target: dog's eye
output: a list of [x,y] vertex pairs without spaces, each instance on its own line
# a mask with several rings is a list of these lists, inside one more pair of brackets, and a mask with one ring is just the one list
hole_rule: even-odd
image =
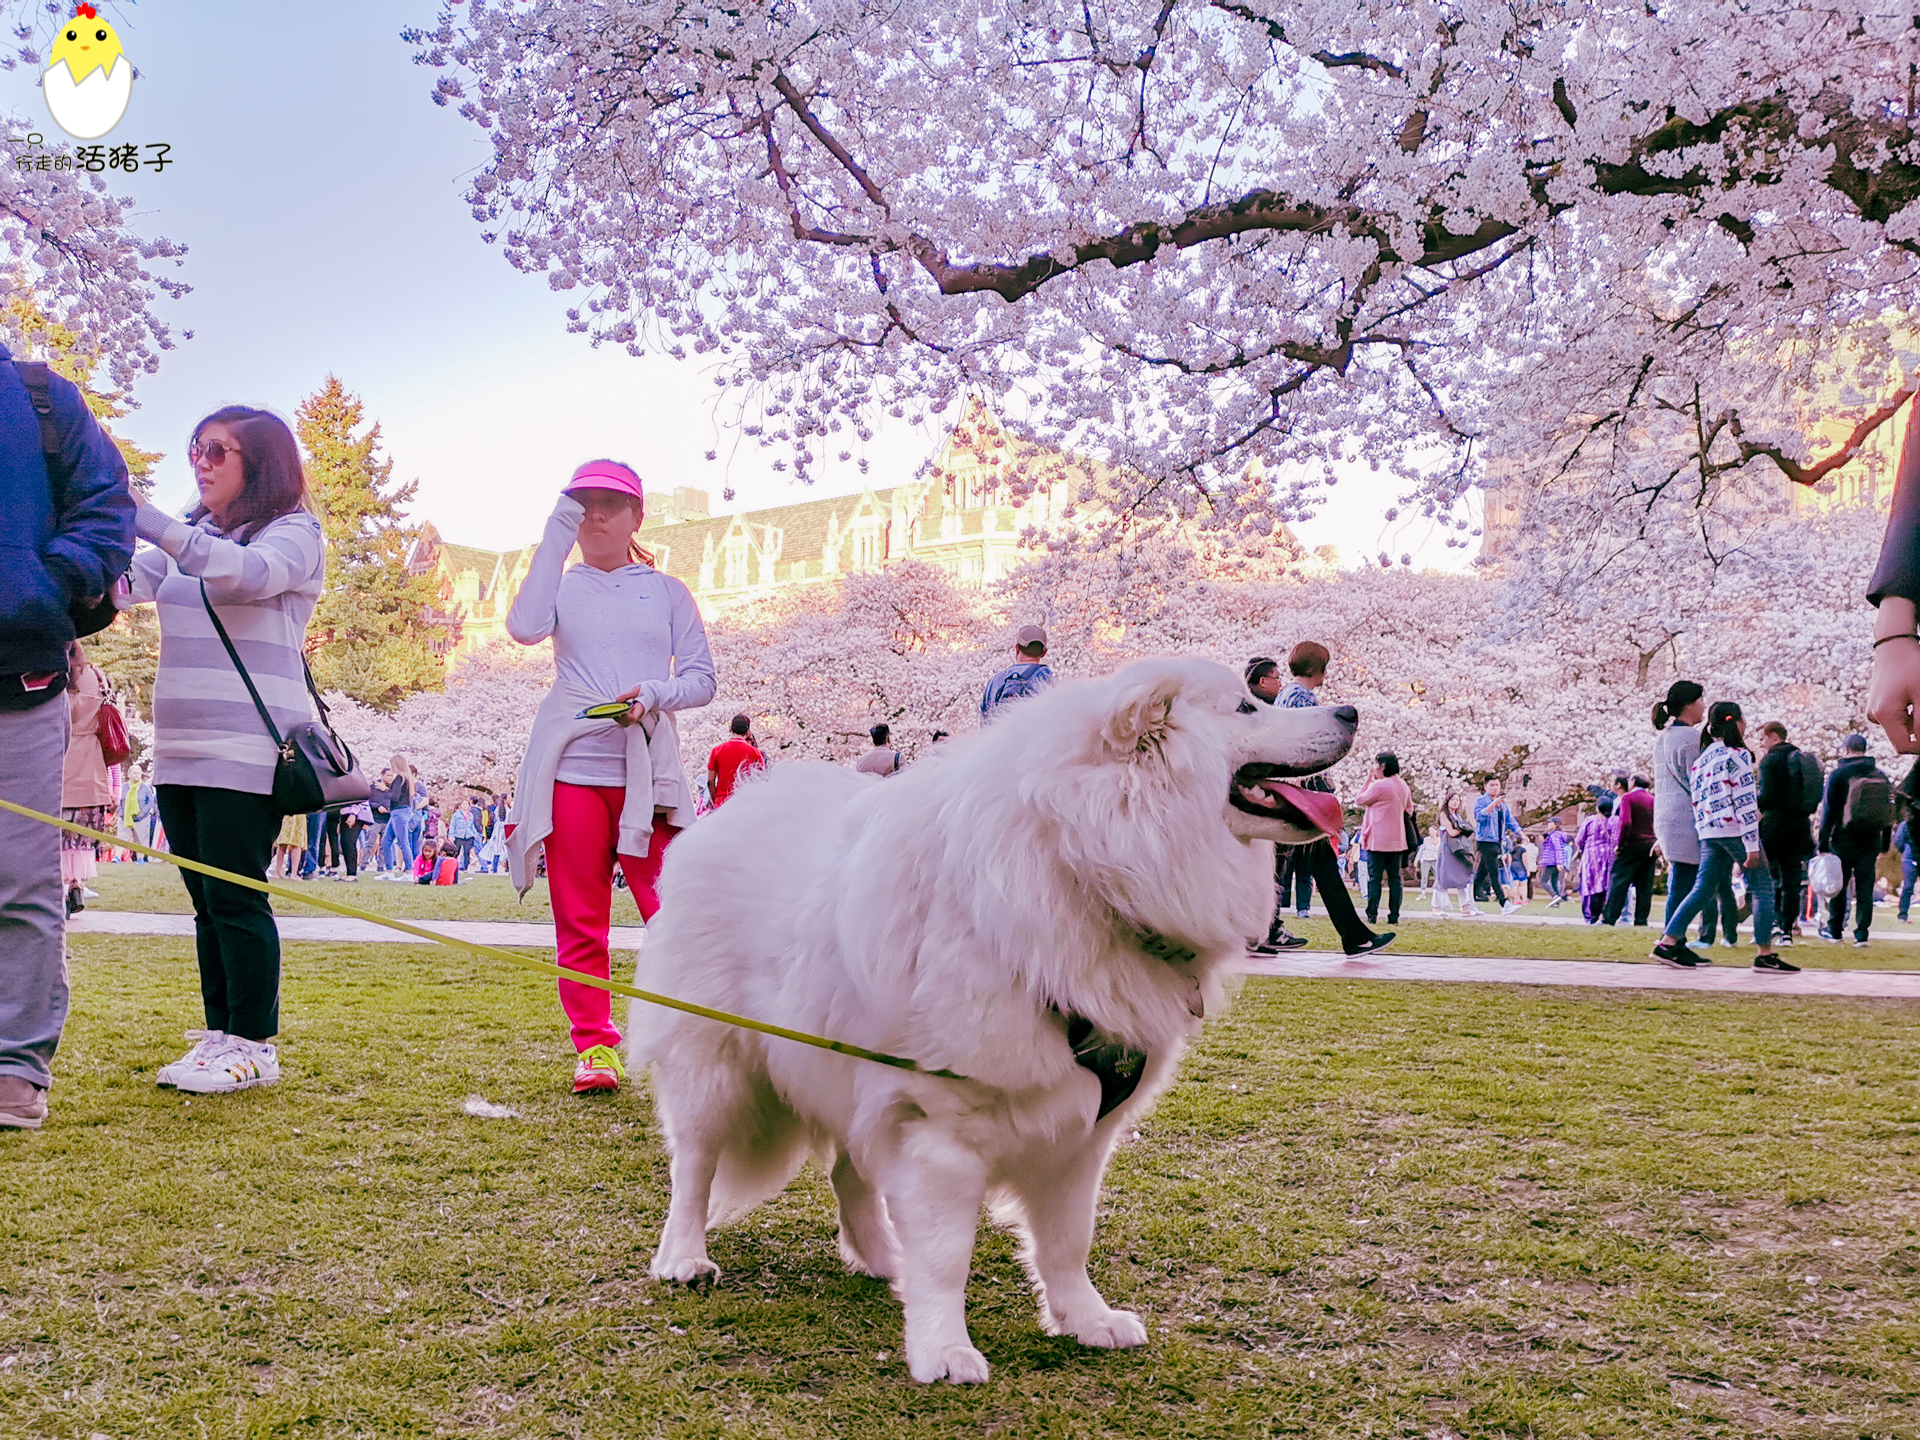
[[1238,713],[1255,713],[1258,707],[1250,701],[1244,698],[1240,700],[1238,707]]

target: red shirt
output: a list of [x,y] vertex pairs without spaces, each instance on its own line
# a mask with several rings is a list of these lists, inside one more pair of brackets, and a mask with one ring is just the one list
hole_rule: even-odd
[[1654,823],[1654,798],[1651,792],[1636,787],[1619,798],[1616,803],[1615,824],[1618,843],[1649,850],[1655,842]]
[[714,748],[710,755],[709,768],[716,776],[711,803],[716,807],[730,797],[742,772],[764,765],[764,756],[758,749],[744,739],[734,737]]

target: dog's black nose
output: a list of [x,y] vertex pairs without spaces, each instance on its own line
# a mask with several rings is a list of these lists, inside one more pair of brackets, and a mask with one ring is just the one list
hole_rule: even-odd
[[1343,723],[1350,725],[1357,725],[1359,714],[1358,710],[1352,706],[1340,706],[1333,710],[1334,716]]

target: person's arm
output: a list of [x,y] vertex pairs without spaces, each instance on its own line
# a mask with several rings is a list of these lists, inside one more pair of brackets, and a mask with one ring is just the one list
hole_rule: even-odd
[[311,584],[324,568],[324,543],[318,519],[301,510],[271,522],[246,545],[212,534],[169,515],[149,503],[141,503],[135,516],[138,534],[170,555],[182,573],[204,581],[209,598],[216,602],[262,601]]
[[1756,768],[1750,755],[1742,750],[1730,750],[1727,762],[1732,772],[1735,806],[1741,822],[1741,838],[1746,851],[1746,865],[1751,867],[1762,862],[1763,858],[1758,829]]
[[655,710],[673,712],[701,707],[710,703],[717,689],[717,678],[700,614],[688,588],[675,578],[663,575],[669,594],[671,640],[673,649],[673,675],[669,678],[641,682],[630,697],[635,715]]
[[89,665],[82,676],[77,676],[69,689],[70,729],[72,737],[82,738],[96,734],[98,714],[104,698],[104,689],[99,680],[97,668]]
[[128,486],[128,472],[123,457],[90,412],[76,386],[58,375],[50,377],[50,395],[61,472],[67,477],[64,484],[55,484],[54,530],[40,552],[42,563],[66,588],[68,602],[104,595],[127,569],[133,555],[135,502]]
[[1833,832],[1836,827],[1840,811],[1844,804],[1844,798],[1840,765],[1828,778],[1821,813],[1821,821],[1818,838],[1818,849],[1823,852],[1830,851]]
[[541,540],[505,622],[508,634],[523,646],[536,644],[552,635],[557,622],[557,590],[585,514],[584,505],[570,495],[562,493],[548,519]]
[[[1913,637],[1916,629],[1916,600],[1920,598],[1920,405],[1910,405],[1883,546],[1868,588],[1868,601],[1878,607],[1871,634],[1876,642],[1890,636]],[[1874,645],[1867,708],[1871,721],[1882,726],[1895,749],[1902,754],[1920,752],[1920,640],[1901,638]]]

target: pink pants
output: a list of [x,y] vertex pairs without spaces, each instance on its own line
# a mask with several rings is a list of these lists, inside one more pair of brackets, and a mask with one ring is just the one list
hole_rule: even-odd
[[[609,933],[612,897],[612,871],[617,858],[644,921],[652,919],[660,907],[655,887],[666,848],[679,830],[656,814],[646,857],[617,853],[618,822],[625,799],[625,788],[554,783],[553,828],[545,843],[551,906],[556,923],[559,965],[601,978],[610,978]],[[594,987],[559,981],[556,988],[578,1053],[597,1045],[619,1046],[622,1036],[611,1020],[611,994]]]

